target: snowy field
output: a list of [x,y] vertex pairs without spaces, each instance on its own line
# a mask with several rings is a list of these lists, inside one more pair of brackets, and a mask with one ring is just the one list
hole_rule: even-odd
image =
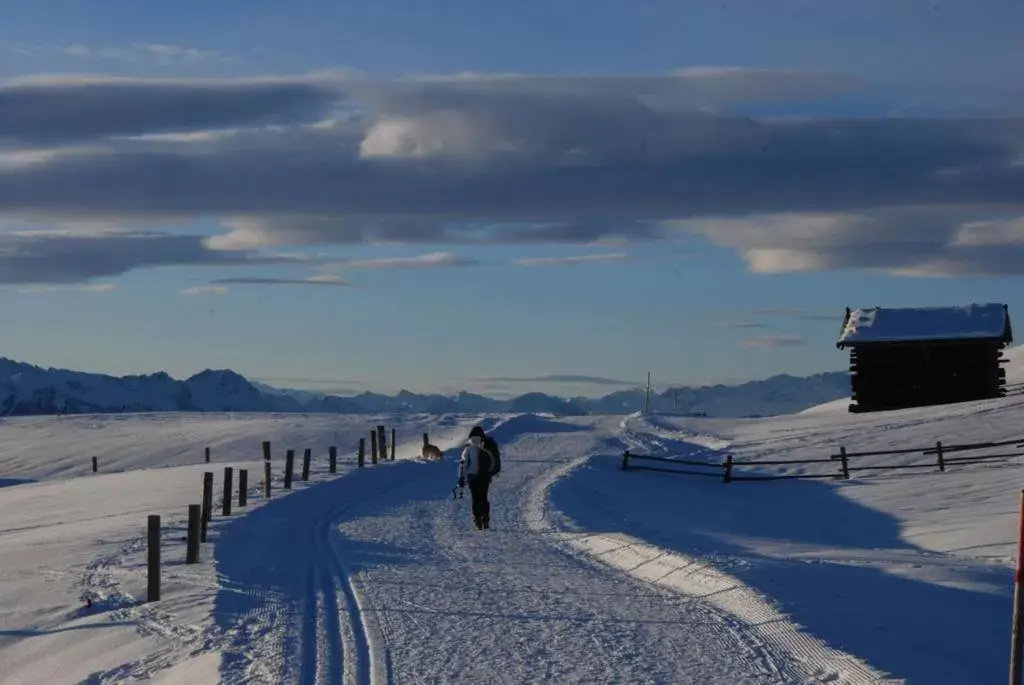
[[[149,678],[167,683],[627,682],[721,684],[909,682],[964,685],[1005,681],[1017,516],[1022,476],[1020,460],[903,471],[856,472],[850,480],[743,482],[620,469],[622,450],[719,462],[726,453],[745,461],[828,457],[841,447],[860,451],[1024,438],[1024,394],[1002,400],[855,416],[840,402],[773,419],[721,420],[655,416],[554,418],[537,416],[144,415],[9,419],[0,422],[0,484],[0,546],[0,683],[116,683]],[[503,445],[503,471],[492,487],[492,531],[472,529],[468,498],[452,500],[458,444],[477,420]],[[224,518],[217,505],[200,564],[184,565],[186,505],[200,502],[202,471],[213,470],[218,500],[224,465],[249,469],[249,506]],[[163,515],[163,599],[145,604],[145,516]],[[397,462],[354,468],[357,439],[379,423],[397,428]],[[295,449],[297,471],[305,446],[315,453],[311,480],[281,491],[284,449]],[[273,442],[275,481],[270,503],[262,497],[261,440]],[[423,430],[446,451],[445,463],[423,463],[417,459]],[[918,454],[850,459],[853,466],[923,462],[935,458]],[[835,473],[839,464],[759,467],[762,473]],[[327,473],[327,445],[339,445],[339,474]],[[1010,381],[1024,381],[1024,359],[1014,350]],[[90,473],[92,455],[100,457],[100,474]],[[213,464],[202,464],[205,446],[211,446]]]

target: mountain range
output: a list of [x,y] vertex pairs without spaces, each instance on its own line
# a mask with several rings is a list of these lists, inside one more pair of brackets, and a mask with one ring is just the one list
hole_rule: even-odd
[[[627,414],[644,408],[644,390],[623,390],[598,398],[577,397],[565,398],[534,392],[508,399],[496,399],[466,392],[455,395],[418,394],[403,390],[394,396],[367,392],[353,396],[322,395],[310,391],[281,389],[249,380],[231,370],[205,370],[181,381],[164,372],[120,377],[36,366],[0,357],[0,416],[178,411],[187,412],[281,412],[366,414],[385,413],[547,413],[563,415]],[[846,372],[827,372],[805,377],[782,375],[732,386],[722,385],[674,388],[650,395],[651,412],[718,417],[766,416],[790,413],[851,395],[849,378]]]

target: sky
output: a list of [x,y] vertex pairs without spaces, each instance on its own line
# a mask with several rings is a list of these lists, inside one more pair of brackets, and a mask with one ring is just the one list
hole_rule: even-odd
[[501,397],[531,391],[593,396],[644,384],[650,370],[658,387],[741,382],[782,373],[801,375],[846,368],[848,358],[834,346],[846,307],[955,305],[999,301],[1024,314],[1024,51],[1024,4],[1016,0],[631,2],[334,2],[104,0],[102,12],[85,0],[8,0],[0,5],[0,311],[4,356],[34,364],[121,375],[162,370],[182,378],[207,368],[227,368],[274,385],[343,393],[468,390]]

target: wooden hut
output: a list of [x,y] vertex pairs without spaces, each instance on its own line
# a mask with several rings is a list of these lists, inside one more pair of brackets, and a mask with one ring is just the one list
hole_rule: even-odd
[[1005,372],[1002,351],[1013,339],[1008,307],[1004,304],[972,304],[953,307],[847,309],[837,344],[838,349],[850,348],[852,399],[850,412],[869,412],[997,398],[1005,395]]

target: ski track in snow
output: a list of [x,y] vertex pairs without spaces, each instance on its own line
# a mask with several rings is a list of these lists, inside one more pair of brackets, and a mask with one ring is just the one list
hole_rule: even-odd
[[225,529],[218,546],[218,567],[226,587],[215,602],[215,614],[225,634],[235,636],[225,648],[221,674],[223,683],[280,682],[319,683],[391,683],[388,647],[378,626],[365,612],[362,596],[344,565],[337,523],[376,503],[388,491],[409,486],[416,464],[389,464],[306,488],[252,513]]

